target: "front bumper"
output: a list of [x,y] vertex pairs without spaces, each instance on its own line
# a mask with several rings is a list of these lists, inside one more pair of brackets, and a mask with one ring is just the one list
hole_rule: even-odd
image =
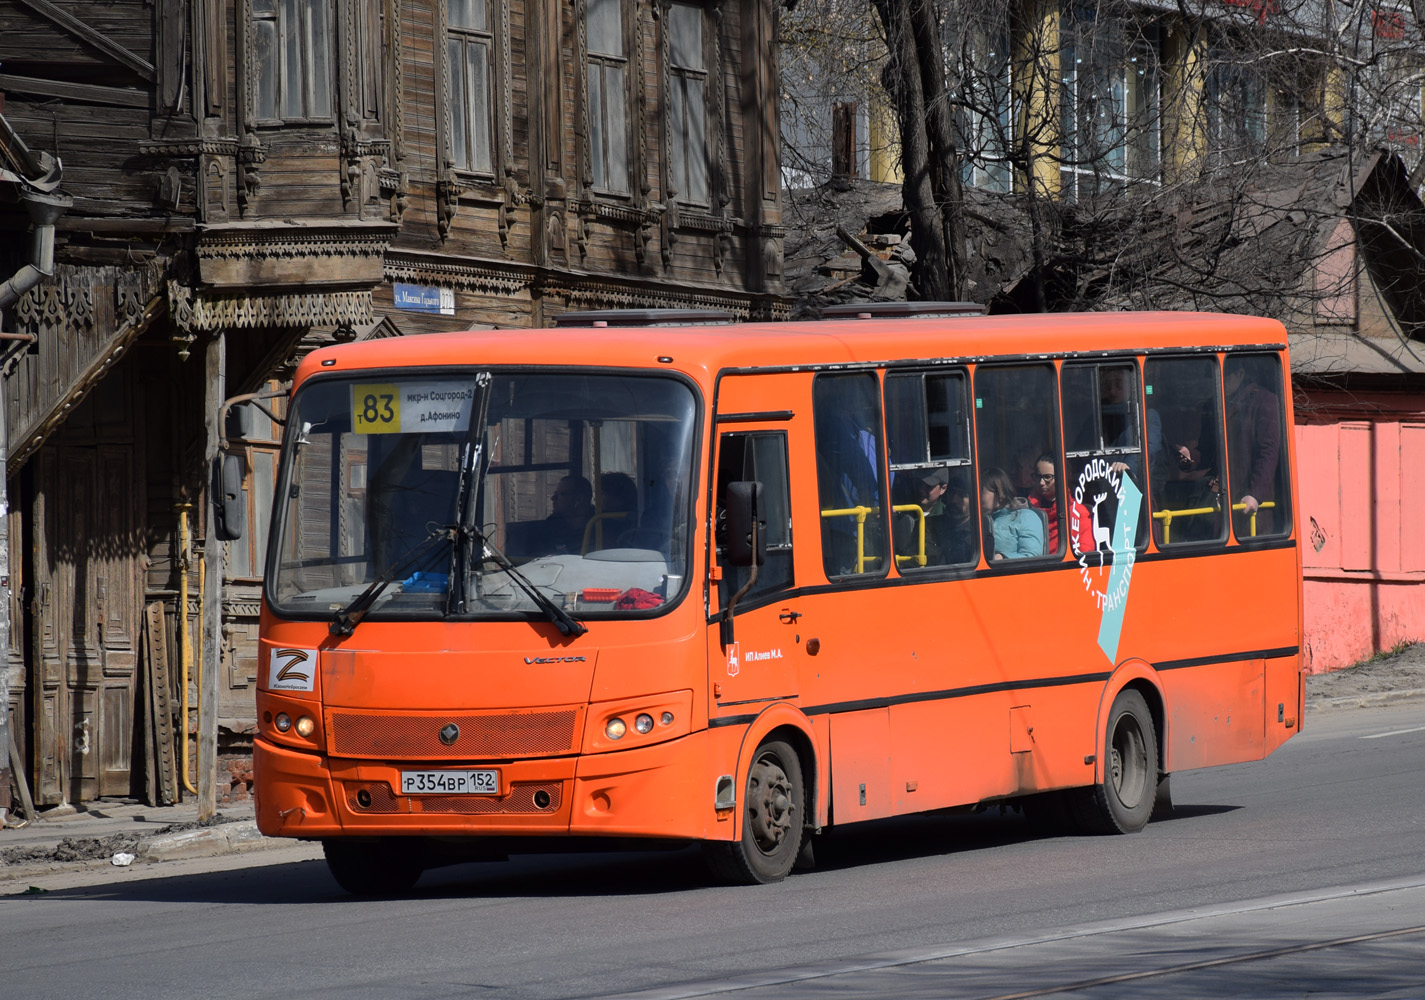
[[[624,751],[514,762],[423,765],[355,761],[290,750],[259,738],[254,745],[255,798],[258,829],[266,836],[314,839],[344,836],[604,836],[728,840],[733,836],[732,812],[713,808],[717,775],[735,773],[741,731],[731,727],[698,732],[666,743]],[[499,768],[501,796],[398,795],[401,769],[449,769],[466,766]]]

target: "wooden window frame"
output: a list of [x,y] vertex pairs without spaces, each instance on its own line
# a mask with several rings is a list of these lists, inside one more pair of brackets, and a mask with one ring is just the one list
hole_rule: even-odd
[[[712,89],[717,80],[715,57],[716,48],[712,43],[711,33],[717,26],[710,23],[706,4],[697,0],[679,0],[667,4],[663,39],[665,72],[664,83],[665,105],[668,111],[665,117],[667,161],[666,172],[669,195],[681,204],[706,209],[712,205],[714,172],[711,154],[714,144],[710,141],[715,117],[715,106]],[[683,66],[674,61],[674,47],[671,37],[672,12],[676,7],[696,11],[701,20],[700,45],[701,66]],[[700,138],[686,128],[680,131],[674,128],[674,109],[681,102],[684,107],[689,106],[686,90],[688,83],[702,83],[702,128]],[[684,189],[689,176],[688,166],[696,155],[704,165],[703,191],[691,194]],[[685,113],[683,120],[686,127],[688,119]]]
[[[446,132],[444,145],[446,162],[459,174],[492,182],[500,170],[504,159],[500,138],[503,121],[507,118],[506,108],[507,94],[501,69],[509,56],[505,37],[505,5],[492,0],[486,0],[486,27],[482,29],[450,25],[447,4],[440,4],[444,82],[445,107],[442,119]],[[484,46],[486,51],[486,108],[478,109],[468,105],[458,94],[469,95],[468,81],[464,81],[463,72],[469,65],[468,53],[471,46]],[[471,141],[477,120],[484,126],[489,163],[475,163]],[[464,115],[467,160],[463,164],[457,156],[455,120],[462,110]],[[457,67],[451,57],[451,48],[458,43],[468,57]]]
[[[620,20],[618,33],[622,49],[621,53],[602,53],[593,48],[588,37],[588,20],[590,4],[588,0],[576,9],[581,21],[580,36],[583,40],[582,65],[585,119],[587,123],[585,142],[588,183],[591,191],[599,197],[622,200],[631,199],[634,189],[634,164],[633,133],[636,116],[631,112],[630,89],[637,69],[630,52],[636,52],[632,37],[633,22],[637,15],[636,6],[627,0],[615,0]],[[604,100],[596,107],[591,81],[596,67],[600,68],[600,80],[604,79],[604,70],[619,70],[622,74],[619,98],[623,111],[622,141],[624,148],[622,188],[610,185],[609,143],[620,140],[610,135],[610,118],[603,110],[610,106],[602,81],[598,91]],[[595,140],[597,136],[604,136],[604,144]]]
[[[270,5],[272,11],[258,10],[258,2],[247,0],[247,29],[250,40],[248,67],[252,84],[252,121],[257,127],[327,125],[334,123],[337,113],[337,12],[333,0],[259,0]],[[289,28],[284,10],[288,4],[309,15],[314,9],[324,12],[325,39],[318,43],[314,32],[306,40],[312,45],[300,44],[295,48],[302,64],[295,68],[289,66],[288,58],[292,51],[282,40]],[[259,24],[272,23],[274,38],[270,64],[262,59],[258,40]],[[301,114],[287,114],[284,107],[289,91],[287,84],[290,80],[301,85]],[[311,71],[319,43],[326,47],[325,81]],[[272,86],[273,115],[261,114],[262,96],[267,86]],[[316,107],[313,102],[323,100],[326,107]]]

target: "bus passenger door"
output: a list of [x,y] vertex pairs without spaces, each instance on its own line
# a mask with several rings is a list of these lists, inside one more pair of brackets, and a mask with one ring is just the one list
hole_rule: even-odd
[[[717,619],[710,625],[710,716],[747,714],[773,702],[798,696],[795,657],[799,637],[797,601],[790,594],[794,579],[787,431],[772,428],[730,431],[719,436],[714,500],[716,564],[721,574],[716,583]],[[760,522],[765,525],[766,556],[753,577],[751,566],[731,566],[727,557],[727,499],[729,483],[760,482]],[[730,643],[724,643],[728,628],[720,619],[734,600]]]

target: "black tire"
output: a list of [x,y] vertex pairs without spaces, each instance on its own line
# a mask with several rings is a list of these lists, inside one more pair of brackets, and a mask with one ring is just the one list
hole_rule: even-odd
[[806,799],[799,757],[791,745],[782,741],[769,741],[759,747],[750,765],[743,797],[742,836],[735,842],[706,842],[703,853],[715,877],[724,882],[744,885],[773,883],[784,879],[800,856],[804,836],[805,803]]
[[1173,804],[1171,794],[1171,774],[1161,774],[1158,780],[1154,807],[1150,818],[1154,821],[1170,818],[1173,812]]
[[1135,690],[1126,689],[1117,696],[1109,713],[1104,744],[1103,781],[1089,788],[1080,790],[1074,797],[1075,817],[1082,831],[1094,833],[1130,833],[1139,831],[1147,824],[1153,812],[1157,795],[1159,771],[1156,739],[1152,716],[1142,695]]
[[376,840],[329,839],[322,841],[326,861],[333,877],[342,888],[353,895],[368,896],[390,896],[408,892],[416,883],[423,871],[416,844]]

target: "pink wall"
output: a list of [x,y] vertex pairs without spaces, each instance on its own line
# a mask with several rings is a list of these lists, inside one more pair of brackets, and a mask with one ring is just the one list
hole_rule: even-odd
[[[1419,396],[1367,395],[1316,391],[1298,394],[1296,420],[1299,498],[1299,537],[1303,546],[1305,655],[1310,673],[1340,669],[1404,640],[1425,640],[1425,568],[1425,403]],[[1403,496],[1412,506],[1403,511]]]

